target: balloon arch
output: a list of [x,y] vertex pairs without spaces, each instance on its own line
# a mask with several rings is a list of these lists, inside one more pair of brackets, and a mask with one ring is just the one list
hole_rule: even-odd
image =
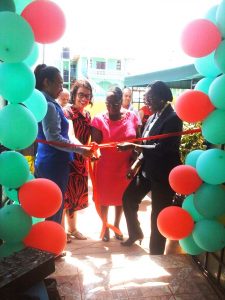
[[[57,211],[61,202],[61,193],[56,184],[46,179],[34,179],[30,173],[28,164],[24,157],[16,151],[27,148],[35,141],[37,134],[37,123],[43,119],[47,111],[47,102],[41,93],[35,89],[35,80],[31,67],[38,59],[39,44],[53,43],[63,35],[66,23],[63,12],[54,2],[46,0],[9,0],[0,2],[0,22],[5,25],[0,27],[0,96],[8,101],[8,105],[0,109],[0,138],[1,144],[10,150],[0,154],[0,183],[8,197],[14,201],[14,205],[8,205],[0,209],[0,239],[4,240],[0,248],[0,257],[5,257],[28,246],[58,254],[64,249],[66,241],[66,235],[63,229],[59,224],[49,221],[42,221],[47,217]],[[223,185],[225,181],[225,151],[217,146],[204,151],[196,149],[187,155],[184,165],[175,168],[170,172],[169,181],[175,192],[186,196],[182,208],[173,206],[164,209],[158,216],[158,227],[160,232],[169,239],[178,240],[181,246],[188,254],[195,255],[206,251],[213,252],[222,249],[225,245],[225,190]],[[197,70],[204,78],[199,81],[194,90],[190,90],[181,94],[176,101],[175,108],[179,117],[186,122],[202,122],[202,133],[205,139],[212,144],[217,145],[225,144],[225,73],[225,0],[209,11],[205,17],[191,22],[184,28],[181,38],[181,46],[186,54],[195,58],[195,66]],[[51,238],[57,235],[57,242]],[[14,36],[19,36],[19,41]]]

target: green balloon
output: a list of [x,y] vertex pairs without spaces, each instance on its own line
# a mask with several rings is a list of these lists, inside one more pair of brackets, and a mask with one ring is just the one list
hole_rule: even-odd
[[204,182],[216,185],[221,184],[225,182],[225,151],[218,149],[210,149],[203,152],[199,157],[196,164],[196,169],[198,174]]
[[179,240],[179,243],[181,247],[187,254],[194,255],[198,255],[204,252],[206,252],[198,246],[195,242],[193,238],[192,234],[187,237],[183,239]]
[[30,146],[35,140],[37,136],[38,128],[37,122],[35,118],[31,112],[24,106],[19,104],[11,104],[4,107],[0,112],[0,142],[6,147],[13,150],[19,150],[24,149]]
[[[9,199],[13,200],[15,204],[20,204],[20,202],[18,196],[18,191],[17,189],[13,189],[5,187],[2,188],[4,188],[4,192]],[[26,182],[27,182],[34,179],[35,178],[33,174],[31,173],[30,173]],[[32,219],[32,223],[34,224],[33,220],[33,216]],[[35,224],[37,222],[36,220]],[[43,219],[38,219],[41,220]]]
[[22,209],[20,205],[13,204],[15,205],[7,205],[0,209],[0,238],[6,242],[15,243],[23,240],[30,230],[32,225],[32,218]]
[[25,246],[23,242],[11,243],[13,242],[7,242],[0,246],[0,258],[7,257],[14,254],[16,252],[18,252],[25,248]]
[[[19,204],[18,194],[18,190],[16,189],[14,189],[3,186],[3,191],[6,196],[17,204]],[[34,179],[35,178],[33,174],[31,173],[30,173],[26,182],[27,182]]]
[[9,11],[5,11],[0,13],[0,24],[4,24],[4,26],[0,26],[0,59],[5,62],[12,63],[20,62],[26,58],[31,53],[34,43],[34,35],[31,27],[25,19],[21,16]]
[[213,51],[213,52],[206,56],[199,58],[198,57],[195,61],[195,67],[198,72],[199,73],[204,76],[207,77],[213,77],[213,78],[221,74],[221,71],[215,63],[214,57],[215,53],[215,51]]
[[32,217],[32,224],[35,224],[41,222],[45,220],[45,218],[40,218]]
[[18,193],[17,189],[9,188],[4,186],[3,189],[4,194],[10,199],[17,203],[17,204],[19,203],[18,194]]
[[196,223],[194,229],[192,233],[194,241],[197,245],[199,247],[208,252],[215,252],[221,250],[225,245],[225,230],[224,225],[214,220],[209,220],[205,219]]
[[201,78],[203,79],[199,80],[195,86],[194,90],[202,91],[203,92],[208,95],[209,89],[210,86],[214,79],[215,78],[211,78],[205,77],[207,78]]
[[203,183],[195,193],[194,196],[194,205],[197,211],[203,216],[208,219],[215,218],[219,217],[220,216],[225,213],[225,190],[219,185],[213,185],[205,183]]
[[216,6],[211,7],[207,12],[204,17],[204,18],[209,20],[215,24],[216,26],[216,16],[218,5],[214,5]]
[[42,93],[39,90],[35,89],[34,90],[30,97],[25,101],[23,103],[33,114],[36,119],[37,122],[39,122],[43,119],[47,112],[47,103],[46,99]]
[[215,107],[220,109],[225,110],[225,75],[220,75],[222,76],[217,77],[211,84],[209,88],[209,94],[210,100],[213,104]]
[[12,0],[1,0],[0,5],[0,12],[3,11],[10,11],[15,12],[16,8],[15,7],[14,1]]
[[26,100],[32,93],[35,87],[35,78],[33,73],[26,64],[21,62],[19,63],[4,63],[0,64],[0,93],[2,97],[12,103],[18,103]]
[[204,151],[205,150],[196,149],[198,150],[194,150],[189,153],[188,154],[185,159],[185,165],[189,165],[194,167],[194,168],[196,167],[196,163],[198,158]]
[[17,152],[11,151],[5,151],[0,154],[0,184],[9,188],[10,188],[14,189],[19,187],[24,184],[27,180],[29,175],[29,167],[27,161],[23,155]]
[[29,66],[33,66],[36,62],[38,58],[39,54],[39,48],[37,43],[34,43],[32,50],[28,57],[23,61],[25,64]]
[[223,40],[219,45],[216,50],[215,53],[215,62],[217,66],[221,71],[223,73],[225,73],[225,59],[224,55],[225,51],[225,40]]
[[16,6],[16,10],[17,14],[21,14],[21,13],[28,4],[32,2],[32,0],[14,0]]
[[28,178],[27,181],[27,182],[36,178],[35,177],[32,173],[30,173]]
[[225,1],[223,0],[218,6],[216,14],[216,23],[219,30],[223,38],[225,38]]
[[225,142],[225,110],[215,109],[213,112],[208,115],[208,117],[203,120],[202,125],[202,134],[207,141],[213,144],[224,144]]
[[191,194],[187,196],[184,200],[182,204],[182,208],[190,213],[190,214],[195,222],[199,221],[200,220],[204,219],[204,218],[196,209],[194,205],[194,194]]

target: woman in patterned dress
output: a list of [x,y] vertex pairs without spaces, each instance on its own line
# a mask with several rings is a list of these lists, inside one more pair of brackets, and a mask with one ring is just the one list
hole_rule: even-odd
[[[73,161],[70,164],[70,171],[69,180],[65,196],[63,225],[65,228],[65,218],[66,216],[68,227],[68,242],[70,242],[70,236],[80,240],[87,239],[84,235],[77,230],[77,211],[86,208],[88,205],[88,176],[87,159],[75,152]],[[72,105],[68,107],[64,108],[64,113],[70,123],[70,134],[75,136],[82,144],[87,144],[90,137],[90,129],[91,117],[89,112],[85,109],[87,105],[91,104],[92,96],[92,88],[89,82],[85,80],[77,80],[74,84],[71,93],[71,99]]]

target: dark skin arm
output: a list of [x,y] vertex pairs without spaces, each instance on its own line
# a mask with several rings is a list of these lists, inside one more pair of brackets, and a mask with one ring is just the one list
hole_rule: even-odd
[[132,179],[137,173],[142,163],[142,159],[137,158],[134,162],[129,169],[127,173],[127,177],[128,179]]
[[[91,130],[91,141],[96,143],[99,144],[101,143],[103,138],[102,133],[101,131],[94,127],[92,127]],[[93,160],[99,159],[101,155],[100,150],[101,149],[97,149],[95,157],[93,157]]]
[[91,141],[93,142],[97,142],[95,143],[99,144],[101,143],[103,138],[102,133],[101,131],[94,127],[92,127],[91,130]]

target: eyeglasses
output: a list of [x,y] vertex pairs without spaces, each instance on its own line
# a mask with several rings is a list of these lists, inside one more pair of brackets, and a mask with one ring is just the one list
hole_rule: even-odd
[[85,99],[89,100],[91,99],[91,94],[78,93],[77,95],[79,99],[87,98]]

